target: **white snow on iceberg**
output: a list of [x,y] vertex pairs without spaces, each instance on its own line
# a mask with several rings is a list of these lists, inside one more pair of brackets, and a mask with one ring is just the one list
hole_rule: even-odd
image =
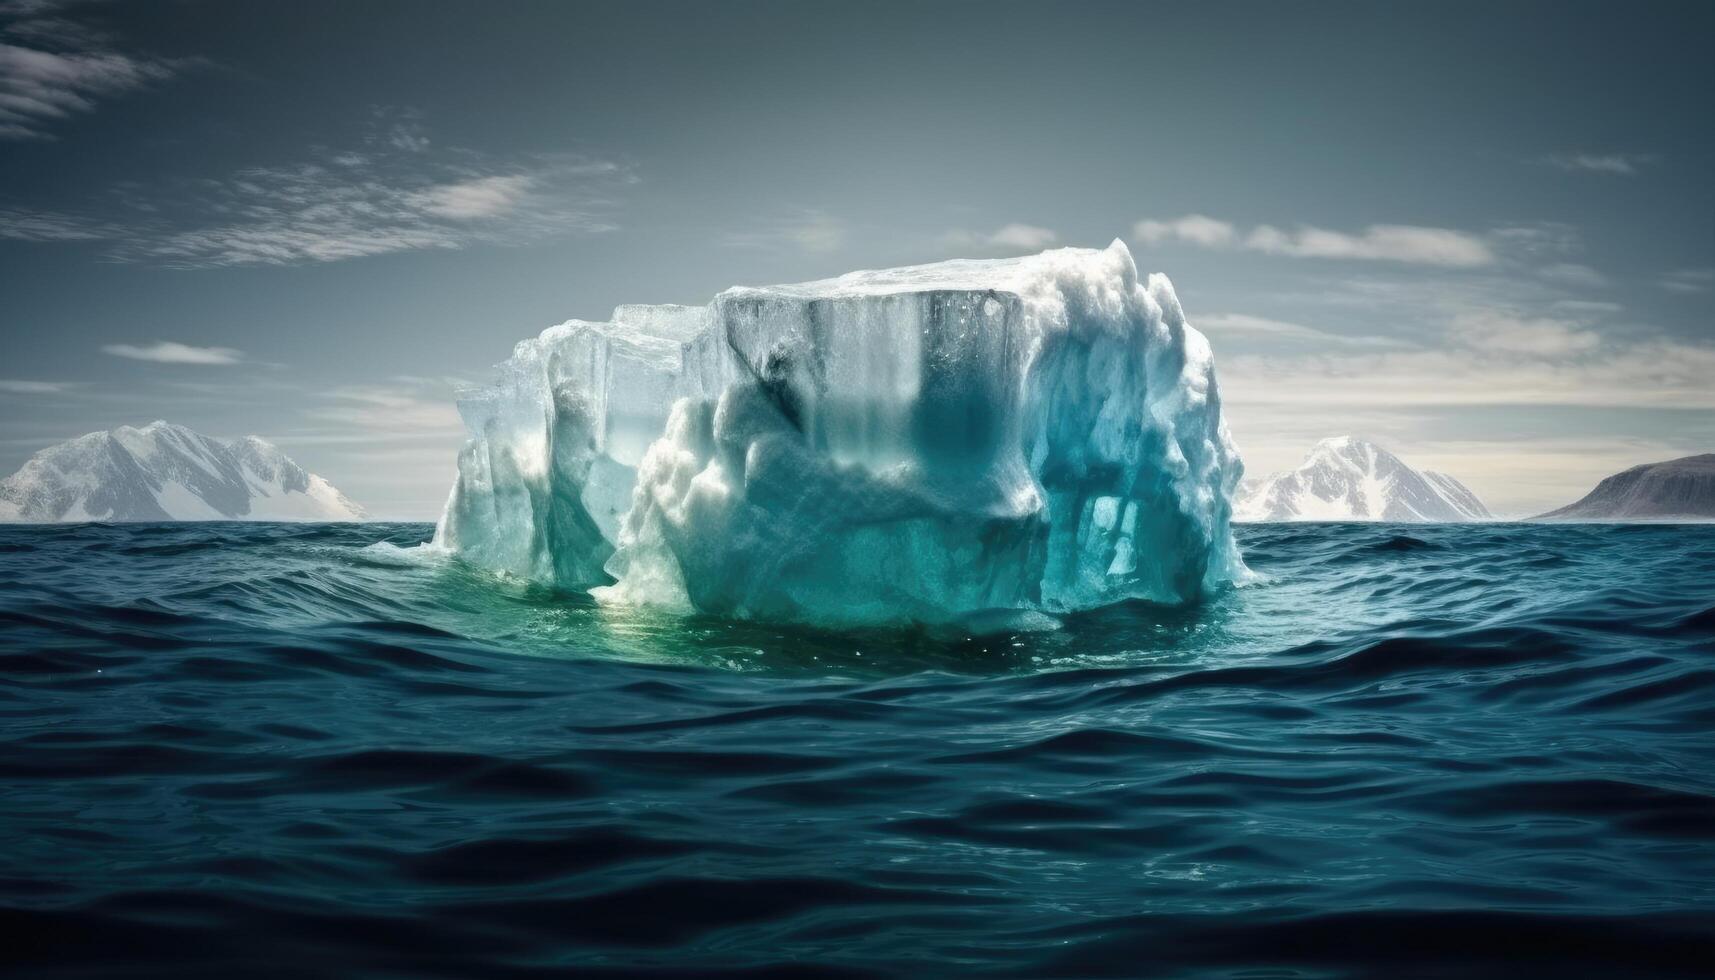
[[1193,600],[1245,574],[1230,528],[1231,497],[1243,469],[1223,421],[1209,345],[1186,321],[1169,281],[1159,274],[1141,282],[1127,247],[1117,241],[1105,250],[1061,249],[1019,259],[947,262],[786,286],[729,289],[705,307],[621,306],[609,322],[568,321],[518,345],[493,386],[461,393],[459,408],[471,434],[435,541],[473,563],[525,578],[595,593],[599,599],[742,617],[824,623],[955,622],[999,611],[1064,613],[1135,597],[1173,603]]

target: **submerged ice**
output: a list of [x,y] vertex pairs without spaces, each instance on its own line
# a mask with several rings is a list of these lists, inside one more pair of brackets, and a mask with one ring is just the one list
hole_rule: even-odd
[[621,306],[609,322],[568,321],[518,345],[493,385],[461,394],[459,409],[471,433],[435,540],[470,562],[560,587],[591,590],[600,600],[750,618],[828,623],[962,622],[997,614],[1069,612],[1133,598],[1175,603],[1193,600],[1244,573],[1230,530],[1231,498],[1242,468],[1223,421],[1209,346],[1188,323],[1165,276],[1140,280],[1129,251],[1118,241],[1105,250],[1061,249],[1019,259],[947,262],[786,286],[728,289],[705,307]]

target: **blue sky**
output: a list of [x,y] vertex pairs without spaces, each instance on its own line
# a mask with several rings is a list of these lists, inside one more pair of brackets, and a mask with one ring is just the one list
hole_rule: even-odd
[[1623,465],[1715,449],[1715,112],[1715,15],[1708,4],[811,4],[653,4],[0,0],[0,471],[9,472],[39,447],[88,431],[163,417],[217,435],[263,434],[382,516],[433,518],[443,501],[461,438],[451,387],[484,378],[515,342],[567,317],[601,318],[618,302],[701,302],[731,284],[811,280],[851,269],[1127,240],[1143,270],[1167,272],[1214,347],[1231,426],[1253,475],[1291,465],[1318,437],[1355,432],[1467,481],[1496,511],[1520,515],[1565,503]]

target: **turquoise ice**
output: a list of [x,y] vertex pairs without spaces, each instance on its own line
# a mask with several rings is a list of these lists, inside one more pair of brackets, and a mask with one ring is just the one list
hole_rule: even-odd
[[621,306],[609,322],[568,321],[518,345],[493,385],[462,393],[459,408],[471,434],[435,540],[468,561],[522,578],[593,592],[599,600],[749,618],[837,624],[968,621],[1070,612],[1134,598],[1173,603],[1192,601],[1246,574],[1230,529],[1231,499],[1243,468],[1223,421],[1211,352],[1205,338],[1189,325],[1166,276],[1140,278],[1128,249],[1118,240],[1106,249],[1060,249],[1017,259],[960,261],[847,275],[814,283],[726,290],[705,307]]

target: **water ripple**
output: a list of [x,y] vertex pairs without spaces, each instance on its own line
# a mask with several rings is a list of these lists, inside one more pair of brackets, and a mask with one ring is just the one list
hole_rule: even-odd
[[1129,604],[1072,616],[1058,632],[978,637],[927,630],[830,632],[606,610],[581,597],[496,579],[415,546],[427,526],[233,525],[0,528],[0,921],[8,976],[926,976],[1704,975],[1715,946],[1715,527],[1305,525],[1243,527],[1240,540],[1263,581],[1186,610]]

